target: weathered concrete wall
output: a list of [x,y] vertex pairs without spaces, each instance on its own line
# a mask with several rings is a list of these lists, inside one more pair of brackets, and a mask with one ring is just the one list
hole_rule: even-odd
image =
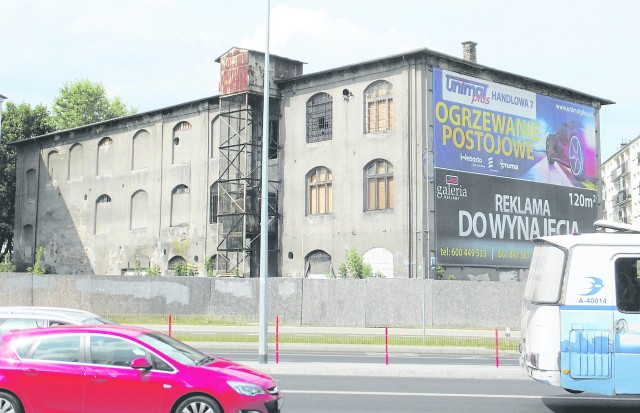
[[[291,325],[366,327],[501,327],[519,328],[521,301],[524,282],[480,282],[442,281],[415,279],[323,279],[273,278],[269,281],[269,323],[278,315],[281,323]],[[0,305],[26,305],[72,307],[85,309],[100,314],[193,314],[257,316],[259,309],[260,280],[253,278],[155,277],[48,275],[40,276],[20,273],[0,273]]]

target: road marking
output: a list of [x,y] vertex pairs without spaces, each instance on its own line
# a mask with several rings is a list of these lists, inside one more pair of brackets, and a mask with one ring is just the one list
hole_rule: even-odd
[[480,394],[448,393],[422,393],[400,392],[378,392],[356,391],[305,390],[280,390],[285,394],[312,394],[335,395],[359,395],[382,396],[415,397],[447,397],[470,398],[516,399],[548,399],[586,401],[640,401],[640,398],[622,398],[590,396],[552,395],[548,396],[540,395],[508,395],[498,394],[494,395]]

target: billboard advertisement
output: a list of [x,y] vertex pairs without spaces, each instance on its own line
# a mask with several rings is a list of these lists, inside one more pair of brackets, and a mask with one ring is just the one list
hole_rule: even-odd
[[530,240],[537,236],[594,231],[592,226],[597,216],[597,198],[596,193],[598,172],[594,108],[489,81],[435,68],[433,85],[434,151],[436,199],[436,263],[446,265],[493,266],[507,268],[528,267],[533,246]]
[[443,264],[513,268],[528,267],[533,249],[532,239],[539,236],[586,232],[592,232],[597,210],[596,191],[580,188],[570,188],[533,182],[524,185],[519,180],[436,168],[435,182],[436,234],[436,263]]
[[467,76],[435,68],[434,73],[434,146],[435,166],[450,169],[559,185],[596,189],[597,175],[595,116],[594,108]]

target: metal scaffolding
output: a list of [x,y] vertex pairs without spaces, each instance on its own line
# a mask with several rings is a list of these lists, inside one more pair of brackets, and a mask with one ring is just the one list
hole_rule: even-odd
[[[220,131],[219,160],[220,174],[217,183],[217,219],[219,231],[218,236],[218,268],[224,268],[225,272],[235,275],[257,277],[259,272],[260,230],[261,171],[262,135],[262,96],[249,93],[239,94],[220,97]],[[269,211],[270,225],[269,238],[277,240],[277,227],[278,209],[277,196],[279,188],[279,181],[270,181],[269,190]],[[277,129],[271,133],[270,145],[277,153]]]

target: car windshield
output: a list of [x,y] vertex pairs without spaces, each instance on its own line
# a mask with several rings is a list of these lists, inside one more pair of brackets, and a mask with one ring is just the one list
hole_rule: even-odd
[[160,333],[150,332],[137,337],[143,342],[151,346],[176,361],[185,365],[194,366],[201,365],[214,359],[187,345],[179,341]]

